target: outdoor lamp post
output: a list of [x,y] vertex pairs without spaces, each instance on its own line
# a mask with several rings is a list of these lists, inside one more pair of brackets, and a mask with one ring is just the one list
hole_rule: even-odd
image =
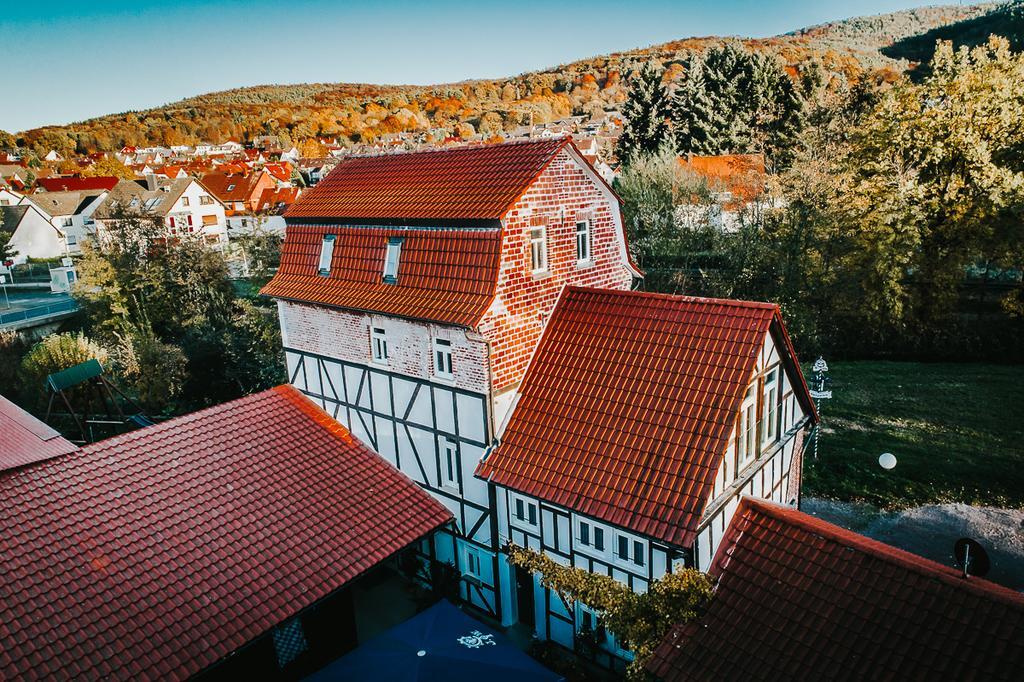
[[828,367],[823,357],[819,356],[812,368],[814,374],[813,387],[809,392],[810,396],[814,399],[819,418],[819,422],[814,431],[814,447],[813,456],[816,461],[818,454],[818,447],[820,436],[820,432],[822,424],[821,419],[821,400],[832,399],[832,391],[827,387],[831,385],[831,380],[827,377]]

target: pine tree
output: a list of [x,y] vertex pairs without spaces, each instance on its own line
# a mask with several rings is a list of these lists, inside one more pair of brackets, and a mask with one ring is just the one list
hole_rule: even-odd
[[630,159],[638,155],[655,153],[668,140],[670,107],[668,93],[662,82],[662,70],[649,61],[638,71],[633,73],[630,91],[622,110],[624,121],[622,133],[619,138],[616,150],[619,160],[628,165]]
[[752,53],[734,42],[691,58],[687,67],[686,78],[673,99],[673,134],[680,152],[709,155],[749,153],[763,151],[776,168],[785,167],[791,161],[793,144],[802,126],[803,99],[799,90],[774,57]]
[[708,95],[704,75],[703,60],[698,56],[692,56],[686,64],[685,78],[672,98],[672,117],[674,138],[677,150],[681,153],[706,155],[714,153],[718,146],[716,131],[712,127],[712,121],[715,115],[714,104]]

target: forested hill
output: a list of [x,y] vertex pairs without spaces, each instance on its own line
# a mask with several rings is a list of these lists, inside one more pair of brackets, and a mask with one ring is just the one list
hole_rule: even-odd
[[[277,134],[287,143],[322,136],[368,141],[388,132],[446,130],[455,135],[490,134],[530,123],[543,123],[567,116],[615,111],[625,98],[627,75],[639,64],[653,59],[666,66],[666,79],[677,79],[683,74],[683,63],[691,54],[736,38],[697,37],[593,58],[500,80],[484,80],[425,87],[339,84],[266,85],[207,94],[144,111],[115,114],[65,126],[40,128],[17,134],[20,141],[29,147],[85,152],[117,149],[125,145],[175,145],[228,139],[247,140],[262,134]],[[979,20],[998,6],[990,5],[926,7],[877,16],[846,19],[764,39],[737,39],[750,49],[777,54],[793,74],[802,65],[815,60],[839,78],[856,79],[873,70],[891,74],[910,66],[909,60],[887,54],[890,47],[947,26]]]

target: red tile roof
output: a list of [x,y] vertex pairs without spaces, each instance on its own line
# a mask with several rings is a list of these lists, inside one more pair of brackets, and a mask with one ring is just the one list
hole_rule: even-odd
[[765,192],[766,175],[764,155],[760,154],[739,154],[733,155],[699,156],[691,155],[678,158],[680,164],[733,194],[736,198],[735,204],[737,208],[740,201],[752,201]]
[[334,591],[389,556],[450,520],[451,513],[293,388],[283,386],[88,446],[72,456],[50,460],[0,476],[0,564],[5,578],[0,583],[0,672],[1,679],[183,679],[205,668]]
[[691,545],[734,425],[742,396],[749,384],[766,334],[775,323],[787,347],[778,307],[773,304],[567,287],[557,304],[521,386],[519,399],[498,447],[478,466],[477,476],[630,530],[683,547]]
[[202,176],[201,181],[204,187],[222,202],[229,205],[235,202],[250,203],[255,203],[262,192],[259,185],[263,173],[233,174],[221,172],[212,172]]
[[493,220],[502,217],[562,148],[571,143],[569,137],[488,145],[346,158],[285,214],[290,219],[389,220]]
[[293,168],[289,162],[275,162],[273,163],[266,163],[263,168],[275,178],[283,182],[290,182],[292,175]]
[[746,679],[862,680],[869,679],[914,680],[1018,680],[1024,665],[1024,595],[977,578],[963,579],[958,571],[859,535],[790,508],[747,498],[740,504],[709,571],[719,582],[708,610],[698,621],[673,629],[656,651],[647,667],[664,681]]
[[76,445],[66,440],[56,431],[2,396],[0,396],[0,472],[71,453],[78,449]]
[[283,209],[295,203],[300,195],[300,188],[294,187],[288,187],[284,188],[272,188],[264,189],[259,198],[256,205],[257,212],[282,213]]
[[111,190],[118,183],[118,178],[111,176],[81,177],[68,177],[57,176],[46,178],[40,178],[37,182],[38,187],[50,192],[96,190]]
[[[288,228],[278,272],[261,292],[272,297],[475,327],[493,301],[500,258],[501,232],[497,229],[413,229],[325,226],[306,226],[291,224]],[[387,241],[392,236],[403,237],[397,284],[383,283],[383,266]],[[316,272],[324,234],[337,235],[330,277],[321,277]]]

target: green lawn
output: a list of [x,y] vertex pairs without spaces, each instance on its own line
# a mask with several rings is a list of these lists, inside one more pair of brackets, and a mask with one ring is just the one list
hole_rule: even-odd
[[[935,502],[962,502],[981,505],[1024,507],[1024,366],[859,361],[830,363],[833,398],[822,403],[823,425],[817,461],[813,456],[813,444],[809,444],[805,457],[804,495],[870,502],[881,507],[896,508]],[[892,452],[899,461],[893,470],[885,471],[876,463],[881,452]],[[810,383],[810,367],[804,367]]]

